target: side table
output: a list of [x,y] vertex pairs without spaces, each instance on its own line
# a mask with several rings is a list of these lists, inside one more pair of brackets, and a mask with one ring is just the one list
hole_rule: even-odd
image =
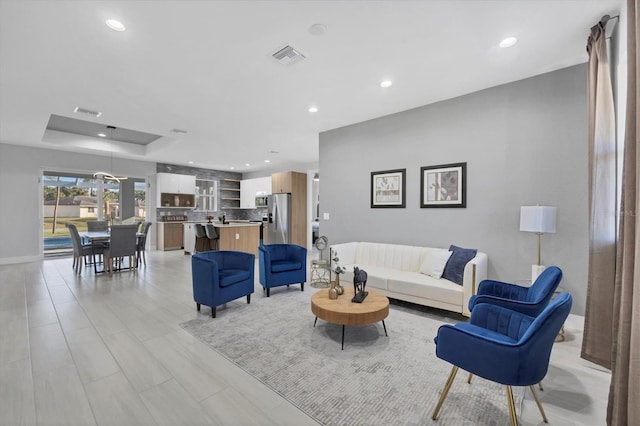
[[315,259],[311,261],[311,266],[310,285],[315,288],[325,288],[329,287],[330,281],[330,268],[328,260],[319,259]]

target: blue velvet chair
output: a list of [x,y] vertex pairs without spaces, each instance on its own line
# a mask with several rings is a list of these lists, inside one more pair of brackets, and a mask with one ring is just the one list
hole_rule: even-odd
[[301,291],[304,291],[304,285],[307,275],[307,252],[306,248],[292,244],[271,244],[259,246],[259,281],[270,297],[270,288],[274,287],[299,283],[301,284]]
[[469,300],[469,309],[472,313],[474,308],[478,304],[483,303],[487,303],[500,306],[523,313],[530,316],[537,316],[548,304],[562,279],[562,271],[557,266],[550,266],[545,269],[530,287],[525,287],[503,282],[490,280],[483,280],[478,287],[477,294],[472,296]]
[[511,422],[515,426],[517,421],[511,386],[529,386],[533,394],[544,421],[548,421],[533,386],[541,381],[547,373],[551,351],[555,338],[568,315],[572,304],[572,296],[568,293],[562,293],[548,304],[536,318],[495,305],[485,303],[477,304],[472,311],[469,323],[447,324],[441,326],[435,339],[437,357],[454,365],[431,419],[436,420],[441,407],[459,368],[489,380],[506,385],[506,390]]
[[216,307],[246,295],[248,305],[251,295],[254,291],[254,280],[255,258],[254,254],[236,251],[208,251],[192,255],[192,277],[194,300],[199,312],[201,304],[212,307],[211,317],[216,318]]

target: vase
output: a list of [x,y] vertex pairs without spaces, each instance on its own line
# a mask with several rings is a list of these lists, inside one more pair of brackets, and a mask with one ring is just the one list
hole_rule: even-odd
[[179,206],[180,204],[180,197],[177,195],[175,195],[174,198],[174,204],[175,206]]
[[338,293],[334,283],[332,283],[330,288],[329,289],[329,299],[330,299],[334,300],[338,298]]
[[344,292],[344,287],[340,285],[340,274],[336,274],[336,280],[335,284],[336,290],[338,295],[342,295]]

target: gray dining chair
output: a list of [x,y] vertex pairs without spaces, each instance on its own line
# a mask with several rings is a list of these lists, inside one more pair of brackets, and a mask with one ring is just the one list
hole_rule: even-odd
[[219,250],[219,235],[214,225],[212,224],[206,224],[205,227],[206,235],[209,240],[209,248],[212,250]]
[[90,232],[103,232],[108,230],[108,226],[107,221],[101,220],[103,221],[96,220],[92,220],[94,221],[88,221],[86,222],[87,226],[87,230]]
[[136,264],[137,266],[143,263],[146,267],[146,241],[149,230],[151,226],[151,222],[144,222],[139,226],[138,231],[142,234],[137,237],[137,251]]
[[201,224],[195,224],[194,227],[196,238],[194,250],[195,253],[206,251],[209,251],[210,247],[210,243],[206,233],[205,227]]
[[72,266],[75,272],[81,273],[83,261],[88,257],[91,257],[93,263],[95,263],[95,254],[101,255],[104,251],[104,247],[100,246],[92,246],[92,244],[83,244],[76,225],[71,223],[66,224],[71,236],[73,249],[73,261]]
[[[108,231],[108,224],[106,220],[94,220],[86,222],[88,232],[104,232]],[[102,253],[105,249],[109,247],[109,241],[95,241],[92,243],[95,248],[99,248]],[[92,259],[94,261],[96,260]]]
[[138,225],[133,224],[131,225],[114,225],[111,227],[110,246],[104,251],[104,260],[105,270],[110,273],[114,270],[114,262],[116,270],[121,270],[124,257],[129,257],[129,270],[133,270],[136,266],[137,252],[137,246],[136,235]]

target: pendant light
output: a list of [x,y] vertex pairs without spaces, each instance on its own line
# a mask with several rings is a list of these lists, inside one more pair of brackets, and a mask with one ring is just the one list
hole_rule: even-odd
[[113,133],[117,127],[109,125],[106,127],[109,131],[109,137],[110,143],[109,141],[110,159],[110,172],[98,171],[93,174],[94,178],[102,179],[106,181],[112,181],[120,183],[122,180],[126,180],[128,177],[116,177],[113,173],[113,151],[112,147],[113,141]]

